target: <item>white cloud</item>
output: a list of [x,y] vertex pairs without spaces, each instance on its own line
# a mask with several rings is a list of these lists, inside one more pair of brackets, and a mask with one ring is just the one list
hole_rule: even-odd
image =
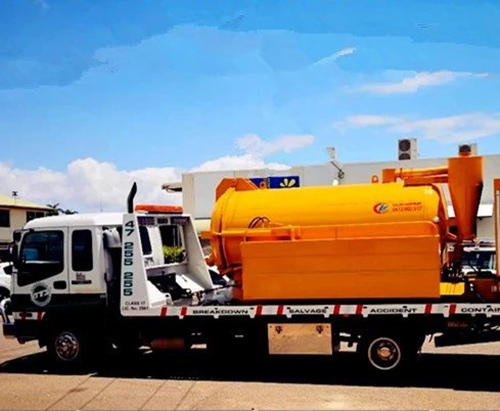
[[267,163],[261,159],[249,154],[246,154],[238,156],[224,156],[214,160],[209,160],[189,171],[201,171],[234,170],[255,169],[266,168],[278,170],[284,170],[290,167],[286,165],[277,163]]
[[[1,192],[6,195],[14,190],[19,192],[21,198],[43,204],[60,203],[62,207],[76,210],[80,212],[93,211],[119,211],[125,209],[126,197],[134,180],[138,185],[137,203],[182,204],[182,197],[178,194],[161,191],[162,184],[181,181],[183,170],[172,167],[155,167],[126,171],[109,162],[101,162],[93,158],[85,158],[71,161],[64,171],[56,171],[41,167],[34,170],[19,169],[7,163],[0,162],[0,170]],[[283,164],[266,162],[263,158],[278,152],[289,152],[313,143],[314,137],[309,135],[285,135],[267,143],[256,135],[247,135],[237,140],[237,145],[246,152],[241,155],[228,155],[205,162],[189,171],[210,171],[234,169],[253,169],[266,168],[283,170],[290,167]]]
[[459,115],[415,120],[399,117],[371,115],[360,115],[347,117],[345,120],[339,123],[340,127],[380,127],[384,128],[386,132],[394,134],[411,134],[417,137],[421,137],[446,143],[468,141],[495,135],[500,133],[500,113],[490,113],[479,112],[475,113],[467,113]]
[[354,47],[350,47],[342,49],[336,52],[331,55],[321,59],[312,64],[313,67],[326,65],[331,63],[337,60],[342,57],[354,54],[356,52],[356,48]]
[[164,193],[159,188],[162,183],[180,180],[181,175],[179,171],[171,167],[159,168],[150,168],[129,171],[119,170],[114,164],[106,162],[100,162],[92,158],[73,160],[64,171],[57,171],[41,168],[34,170],[25,170],[16,168],[0,162],[0,181],[2,181],[2,192],[6,194],[13,190],[18,191],[22,198],[44,204],[60,202],[63,207],[71,208],[81,211],[90,210],[94,211],[105,210],[121,210],[125,208],[126,197],[134,180],[139,184],[138,202],[156,202],[180,204],[181,198],[177,195]]
[[347,117],[345,122],[350,125],[359,126],[361,127],[366,126],[380,126],[398,123],[402,120],[397,117],[390,116],[370,115],[356,115]]
[[459,142],[478,139],[500,133],[500,114],[473,113],[467,114],[419,120],[415,121],[403,121],[390,127],[390,130],[397,133],[414,133],[428,139],[444,142]]
[[388,94],[409,93],[413,93],[417,91],[421,88],[446,84],[452,82],[460,77],[487,77],[488,75],[483,73],[457,72],[442,70],[443,71],[429,72],[418,72],[412,76],[404,78],[402,81],[393,83],[379,83],[362,85],[357,89],[360,91],[378,94]]
[[237,147],[243,150],[247,153],[257,158],[263,158],[278,152],[283,152],[288,153],[312,144],[314,141],[314,136],[309,134],[295,135],[283,135],[272,141],[265,141],[255,134],[249,134],[241,137],[237,140]]

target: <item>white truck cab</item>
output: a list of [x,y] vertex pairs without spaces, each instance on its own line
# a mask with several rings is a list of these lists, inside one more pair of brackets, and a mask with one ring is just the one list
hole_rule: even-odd
[[63,303],[73,295],[79,295],[94,296],[98,299],[106,294],[106,283],[104,273],[112,269],[103,246],[103,234],[106,230],[115,229],[120,226],[122,218],[120,214],[76,214],[41,218],[28,222],[19,234],[18,248],[19,252],[19,261],[18,266],[13,275],[12,294],[14,301],[20,298],[30,300],[33,305],[41,307],[47,306],[51,303]]

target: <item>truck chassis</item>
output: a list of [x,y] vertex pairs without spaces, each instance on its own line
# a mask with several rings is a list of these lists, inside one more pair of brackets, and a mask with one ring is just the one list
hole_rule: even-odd
[[355,344],[360,358],[371,370],[389,372],[399,370],[416,359],[426,335],[441,334],[435,338],[435,346],[445,346],[500,341],[500,304],[438,303],[416,304],[365,304],[279,305],[203,306],[164,306],[156,308],[154,316],[118,318],[105,311],[91,313],[78,310],[68,310],[61,318],[61,313],[47,311],[13,312],[12,316],[15,322],[11,322],[4,303],[1,310],[4,318],[4,335],[9,336],[17,335],[21,343],[38,337],[41,346],[46,345],[55,358],[63,362],[71,362],[75,349],[65,352],[50,345],[59,344],[77,344],[79,350],[91,351],[81,345],[92,342],[92,353],[103,352],[105,341],[120,341],[116,336],[121,335],[121,343],[129,348],[136,348],[144,344],[155,350],[170,349],[189,349],[192,345],[203,343],[214,352],[225,353],[244,346],[240,355],[257,354],[288,355],[331,355],[338,351],[340,342]]

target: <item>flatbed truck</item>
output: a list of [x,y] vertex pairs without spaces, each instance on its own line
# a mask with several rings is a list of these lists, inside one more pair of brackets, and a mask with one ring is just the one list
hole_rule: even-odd
[[[464,275],[454,278],[451,265],[446,266],[446,278],[441,271],[436,297],[388,296],[345,298],[334,294],[313,296],[304,288],[305,297],[297,298],[287,285],[272,295],[268,289],[251,285],[252,277],[230,272],[236,268],[251,271],[252,253],[244,250],[242,265],[231,265],[227,253],[225,264],[218,261],[222,276],[208,268],[215,261],[206,261],[192,218],[179,208],[166,206],[134,206],[135,183],[127,199],[127,213],[77,214],[42,218],[31,221],[21,230],[15,233],[11,253],[14,265],[10,299],[0,302],[4,336],[23,342],[34,340],[47,349],[53,360],[65,364],[79,363],[106,350],[111,346],[128,350],[146,346],[154,350],[187,350],[200,343],[217,352],[237,347],[243,357],[254,351],[265,355],[336,355],[342,341],[356,346],[360,360],[374,372],[394,373],[415,359],[426,337],[434,334],[436,346],[441,346],[500,341],[500,294],[497,272],[476,272],[471,280]],[[269,243],[269,252],[274,241],[285,244],[294,236],[293,241],[299,242],[310,234],[284,226],[274,227],[260,216],[257,224],[247,227],[238,244]],[[494,180],[496,244],[499,240],[500,180]],[[228,233],[218,225],[208,235],[217,249]],[[226,181],[223,186],[251,188],[248,182]],[[248,283],[251,294],[242,294],[241,281]],[[370,211],[384,213],[383,206],[376,204]],[[290,255],[289,259],[300,264],[300,256]],[[260,253],[259,264],[271,256]],[[321,241],[330,240],[322,228]],[[446,240],[436,233],[438,244]],[[278,293],[291,293],[285,299]],[[341,235],[336,231],[335,242]]]

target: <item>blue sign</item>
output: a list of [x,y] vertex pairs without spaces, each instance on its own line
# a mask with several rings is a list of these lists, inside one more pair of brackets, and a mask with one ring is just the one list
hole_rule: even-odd
[[254,183],[257,187],[262,188],[266,188],[267,186],[267,182],[265,178],[250,178],[250,181]]
[[275,189],[300,187],[300,176],[272,176],[265,178],[252,178],[250,179],[257,187]]

